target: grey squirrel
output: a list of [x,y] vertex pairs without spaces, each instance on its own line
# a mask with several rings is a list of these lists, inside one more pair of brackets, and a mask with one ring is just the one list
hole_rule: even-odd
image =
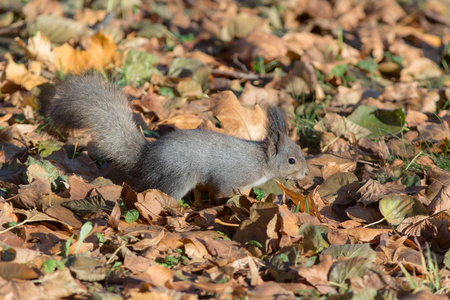
[[277,177],[299,180],[308,174],[309,168],[298,146],[288,137],[285,119],[281,110],[276,107],[268,107],[267,135],[263,141],[245,140],[211,131],[198,129],[175,131],[164,135],[154,142],[148,142],[136,126],[126,95],[115,84],[107,82],[98,75],[91,73],[72,77],[55,86],[53,97],[47,105],[46,112],[57,128],[65,132],[80,128],[87,128],[93,136],[95,147],[118,167],[139,180],[138,189],[158,189],[178,200],[199,184],[210,184],[215,196],[229,196],[244,189],[262,184],[271,179]]

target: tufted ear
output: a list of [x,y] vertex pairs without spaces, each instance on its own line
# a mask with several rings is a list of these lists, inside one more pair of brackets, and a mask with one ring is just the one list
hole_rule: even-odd
[[268,126],[268,135],[272,132],[278,131],[282,133],[286,133],[287,132],[287,128],[285,118],[285,116],[283,112],[280,108],[274,106],[270,106],[267,111],[268,123],[267,128]]
[[266,138],[265,143],[266,141],[267,154],[269,157],[272,156],[277,155],[280,149],[284,145],[285,141],[285,134],[277,130],[269,132]]

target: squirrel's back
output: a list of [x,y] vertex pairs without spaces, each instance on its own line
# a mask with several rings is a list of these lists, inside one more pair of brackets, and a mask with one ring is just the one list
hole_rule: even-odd
[[282,111],[275,107],[268,108],[268,132],[266,138],[261,141],[245,140],[210,131],[198,129],[177,131],[165,135],[155,142],[148,143],[136,126],[127,99],[117,86],[103,80],[100,75],[89,74],[72,77],[56,86],[53,97],[46,110],[58,129],[66,132],[78,128],[87,128],[93,136],[95,146],[108,158],[125,171],[139,180],[138,186],[142,189],[157,188],[178,200],[198,184],[210,183],[216,196],[230,195],[242,189],[263,183],[271,178],[278,177],[301,179],[308,173],[308,166],[298,146],[286,134],[286,124]]
[[134,123],[132,112],[129,107],[127,98],[115,84],[107,82],[98,74],[86,74],[82,76],[74,76],[55,86],[54,97],[50,100],[50,104],[46,110],[47,115],[50,116],[56,128],[66,133],[74,129],[87,128],[94,138],[96,147],[108,158],[114,161],[118,166],[127,170],[132,169],[139,160],[146,141],[144,137]]

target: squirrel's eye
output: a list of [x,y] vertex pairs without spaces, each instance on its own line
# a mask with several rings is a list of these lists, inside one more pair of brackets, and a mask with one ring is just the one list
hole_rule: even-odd
[[288,160],[289,164],[295,164],[296,162],[297,161],[293,158],[289,158]]

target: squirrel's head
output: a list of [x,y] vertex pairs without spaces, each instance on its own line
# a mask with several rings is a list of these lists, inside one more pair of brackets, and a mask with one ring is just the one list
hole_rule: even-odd
[[275,107],[269,107],[268,112],[268,133],[265,140],[268,160],[268,165],[275,178],[276,177],[281,177],[289,179],[300,180],[309,174],[309,167],[304,157],[301,152],[300,147],[292,141],[286,133],[287,131],[285,119],[281,110]]

